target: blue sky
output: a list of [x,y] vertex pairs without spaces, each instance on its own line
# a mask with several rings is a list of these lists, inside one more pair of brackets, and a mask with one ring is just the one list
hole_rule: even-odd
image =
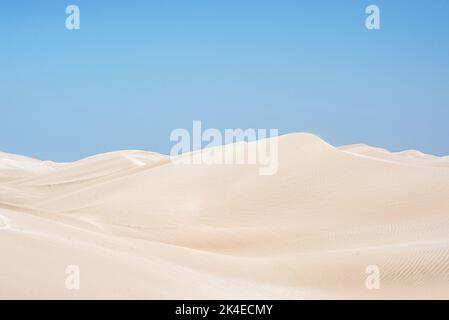
[[[174,128],[191,128],[193,120],[201,120],[205,128],[279,128],[280,133],[311,131],[334,145],[363,142],[395,151],[412,148],[441,155],[449,153],[449,0],[382,1],[316,1],[259,0],[123,1],[74,0],[70,1],[17,1],[0,3],[0,109],[1,113],[0,150],[45,159],[69,161],[97,153],[121,149],[142,149],[168,153],[172,144],[168,138]],[[81,13],[81,30],[69,31],[65,28],[65,7],[71,4],[79,5]],[[364,25],[366,5],[379,5],[381,13],[381,30],[367,30]]]

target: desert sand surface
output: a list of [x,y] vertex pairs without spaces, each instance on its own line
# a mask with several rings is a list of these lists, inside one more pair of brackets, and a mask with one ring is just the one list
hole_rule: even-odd
[[[411,151],[395,153],[365,145],[334,147],[314,135],[300,133],[279,136],[279,168],[277,174],[269,176],[260,175],[255,165],[177,165],[167,156],[151,152],[130,150],[97,155],[71,163],[58,164],[0,152],[0,299],[7,299],[268,299],[378,299],[449,298],[449,159]],[[66,289],[66,268],[69,264],[80,267],[80,290]],[[366,267],[377,265],[380,272],[380,288],[369,290],[366,286]]]

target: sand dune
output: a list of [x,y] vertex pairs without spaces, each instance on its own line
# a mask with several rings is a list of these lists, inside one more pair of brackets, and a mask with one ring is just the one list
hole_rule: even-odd
[[339,147],[340,150],[355,154],[362,155],[373,158],[402,163],[415,165],[434,166],[438,166],[449,167],[449,157],[439,157],[423,153],[417,150],[407,150],[399,152],[391,152],[387,150],[382,148],[372,147],[367,145],[361,144],[356,144],[352,145],[343,146]]
[[6,182],[19,179],[25,177],[37,176],[54,171],[54,170],[61,165],[48,161],[41,161],[27,157],[21,156],[0,152],[0,182]]
[[[122,151],[99,155],[63,165],[0,153],[0,298],[214,298],[295,299],[326,298],[449,298],[449,159],[411,151],[396,153],[363,145],[354,145],[335,148],[311,134],[292,134],[279,137],[279,171],[273,176],[260,176],[255,165],[185,165],[173,163],[167,156],[141,151]],[[65,285],[67,265],[77,265],[80,269],[80,290],[68,290]],[[380,289],[368,290],[366,268],[371,265],[378,266],[380,273]]]

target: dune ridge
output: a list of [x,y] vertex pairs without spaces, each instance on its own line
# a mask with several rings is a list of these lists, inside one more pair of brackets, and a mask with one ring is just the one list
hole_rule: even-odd
[[[201,299],[310,299],[317,298],[334,299],[449,298],[449,158],[423,154],[417,151],[393,152],[360,144],[334,147],[313,134],[298,133],[279,136],[279,170],[274,176],[260,176],[255,165],[183,165],[173,163],[168,156],[145,151],[127,150],[101,154],[70,163],[60,164],[0,152],[0,298],[76,299],[80,298]],[[65,269],[69,264],[80,267],[80,290],[67,290]],[[366,267],[374,264],[380,269],[380,290],[369,290],[366,286]]]

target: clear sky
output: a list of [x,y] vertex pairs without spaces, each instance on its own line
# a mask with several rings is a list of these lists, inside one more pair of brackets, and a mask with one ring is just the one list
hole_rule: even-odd
[[[70,161],[97,153],[121,149],[142,149],[167,153],[173,144],[168,138],[174,128],[191,128],[193,120],[201,120],[204,127],[225,128],[279,128],[280,133],[307,131],[317,134],[330,143],[336,145],[362,142],[396,151],[410,148],[441,155],[449,154],[449,0],[382,1],[258,0],[165,0],[137,1],[61,0],[32,1],[17,0],[0,2],[0,150],[54,161]],[[81,30],[68,31],[65,27],[65,7],[71,4],[79,5],[81,13]],[[371,4],[379,5],[381,15],[381,30],[365,29],[365,7]]]

